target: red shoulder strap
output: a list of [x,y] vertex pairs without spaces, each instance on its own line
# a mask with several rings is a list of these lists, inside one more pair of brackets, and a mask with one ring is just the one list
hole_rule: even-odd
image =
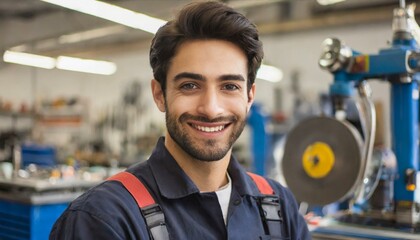
[[265,178],[259,175],[249,172],[247,172],[248,174],[253,180],[256,184],[261,194],[269,195],[273,195],[274,193],[274,191]]
[[128,190],[135,200],[140,208],[142,208],[155,204],[155,201],[147,189],[144,185],[137,177],[132,174],[128,172],[121,172],[108,178],[107,180],[113,180],[121,182],[127,190]]

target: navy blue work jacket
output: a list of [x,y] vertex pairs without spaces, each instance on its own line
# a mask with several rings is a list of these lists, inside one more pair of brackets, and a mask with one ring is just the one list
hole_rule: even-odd
[[[232,191],[228,211],[227,224],[225,225],[217,196],[214,192],[201,193],[197,187],[183,171],[164,146],[164,138],[161,138],[148,161],[132,166],[127,170],[139,178],[148,188],[153,197],[163,210],[170,239],[183,240],[221,240],[225,239],[240,240],[275,239],[265,235],[256,199],[260,194],[255,184],[236,160],[232,157],[228,167],[228,171],[232,180]],[[118,181],[106,181],[91,189],[72,202],[54,225],[50,235],[50,239],[98,239],[105,240],[140,239],[145,240],[149,239],[147,227],[136,202],[127,190]],[[304,218],[298,213],[296,201],[289,190],[272,180],[268,181],[280,198],[280,203],[283,210],[283,223],[288,232],[289,236],[281,239],[311,239]]]

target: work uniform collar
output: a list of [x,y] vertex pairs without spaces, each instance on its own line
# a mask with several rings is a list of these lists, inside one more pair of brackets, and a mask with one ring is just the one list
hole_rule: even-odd
[[[182,169],[175,160],[164,145],[165,138],[161,136],[148,162],[156,182],[161,195],[169,199],[175,199],[184,197],[188,195],[200,192],[198,188],[194,183]],[[259,194],[258,189],[249,177],[246,172],[236,159],[232,155],[228,168],[228,172],[232,180],[232,188],[236,190],[241,196],[246,195],[251,195],[255,196]]]

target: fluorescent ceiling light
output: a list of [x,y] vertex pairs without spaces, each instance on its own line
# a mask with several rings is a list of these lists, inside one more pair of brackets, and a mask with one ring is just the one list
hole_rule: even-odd
[[17,52],[6,50],[3,56],[3,59],[5,62],[18,64],[36,67],[47,69],[53,69],[55,66],[56,61],[55,59],[50,57],[32,54],[20,52]]
[[262,5],[264,5],[279,2],[283,2],[288,0],[257,0],[259,1],[253,0],[238,0],[236,1],[228,1],[227,4],[231,7],[237,9],[250,8]]
[[42,68],[47,69],[52,69],[56,67],[59,69],[89,73],[105,75],[111,75],[115,73],[117,69],[116,64],[111,62],[101,61],[86,59],[75,58],[71,57],[61,56],[56,59],[55,58],[32,54],[7,50],[4,54],[3,57],[4,62],[12,63],[29,66]]
[[116,72],[116,66],[115,64],[111,62],[101,61],[86,59],[77,58],[71,57],[61,56],[57,58],[57,64],[56,66],[58,69],[74,71],[90,73],[106,75],[110,75]]
[[60,36],[58,40],[59,44],[64,44],[80,42],[89,40],[102,37],[108,36],[114,34],[120,33],[125,31],[126,27],[119,25],[115,26],[112,26],[108,27],[98,28],[90,30],[74,33]]
[[138,29],[154,34],[160,27],[166,23],[166,21],[143,14],[139,13],[126,9],[110,4],[104,2],[92,0],[42,0],[42,1],[57,5],[77,11],[81,12],[118,23],[134,28]]
[[256,78],[272,82],[279,82],[282,80],[283,76],[283,72],[279,69],[273,66],[266,65],[262,64],[257,73],[257,74]]
[[318,4],[323,5],[330,5],[345,1],[347,0],[317,0]]
[[94,39],[108,36],[124,32],[127,28],[125,26],[117,25],[105,27],[88,30],[60,36],[58,39],[56,38],[47,39],[33,43],[20,45],[10,48],[10,50],[18,52],[25,52],[33,48],[38,50],[49,49],[53,48],[59,44],[70,44]]

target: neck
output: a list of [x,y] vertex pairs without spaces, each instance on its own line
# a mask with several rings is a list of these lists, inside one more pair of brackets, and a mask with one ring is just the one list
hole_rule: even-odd
[[168,150],[174,158],[177,163],[190,178],[198,188],[202,192],[213,192],[217,190],[228,183],[227,174],[227,168],[230,160],[231,154],[231,149],[221,160],[206,162],[208,161],[203,161],[193,158],[182,149],[173,141],[167,141],[171,137],[167,135],[165,141],[165,145]]

